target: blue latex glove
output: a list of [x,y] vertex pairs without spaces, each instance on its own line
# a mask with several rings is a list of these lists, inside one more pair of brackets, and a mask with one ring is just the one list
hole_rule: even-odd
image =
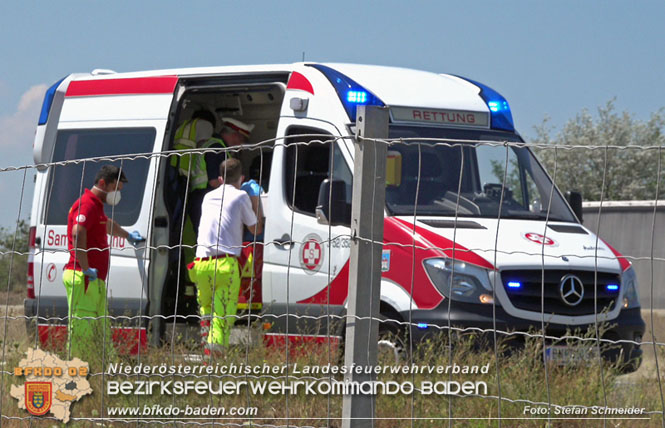
[[260,196],[262,190],[260,186],[255,180],[251,179],[250,180],[246,182],[241,185],[241,190],[243,190],[248,193],[249,196],[252,197],[256,196]]
[[128,234],[127,240],[134,246],[135,246],[139,243],[145,241],[145,238],[141,236],[140,232],[136,230]]
[[82,271],[83,274],[88,277],[90,281],[95,281],[98,277],[98,272],[96,268],[89,267],[88,269]]

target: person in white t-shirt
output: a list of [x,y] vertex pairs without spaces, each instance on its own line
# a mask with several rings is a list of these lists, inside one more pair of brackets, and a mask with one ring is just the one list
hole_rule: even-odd
[[241,254],[243,231],[244,226],[252,233],[259,235],[262,231],[262,216],[253,209],[248,194],[239,188],[244,180],[241,162],[234,158],[225,160],[220,166],[220,186],[206,194],[202,203],[202,213],[198,231],[196,259],[189,267],[190,277],[197,287],[197,297],[201,317],[202,339],[206,344],[206,353],[220,347],[228,346],[231,328],[235,320],[240,284],[240,272],[237,258]]

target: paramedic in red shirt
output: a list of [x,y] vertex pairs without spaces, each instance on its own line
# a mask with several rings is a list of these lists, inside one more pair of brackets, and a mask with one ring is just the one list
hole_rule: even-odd
[[[107,314],[107,292],[105,283],[110,265],[109,242],[108,235],[117,236],[126,239],[133,245],[145,240],[138,231],[129,233],[105,215],[103,204],[115,205],[120,201],[121,191],[127,180],[123,172],[117,166],[103,165],[98,172],[92,189],[85,189],[84,193],[71,207],[68,216],[67,234],[70,257],[63,274],[63,281],[67,292],[68,310],[68,347],[71,356],[88,357],[95,353],[102,354],[100,338],[110,344],[110,321],[104,318]],[[107,348],[107,355],[114,350]]]

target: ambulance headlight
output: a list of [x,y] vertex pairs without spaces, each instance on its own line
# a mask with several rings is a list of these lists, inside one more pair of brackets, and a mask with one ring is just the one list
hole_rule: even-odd
[[638,287],[636,275],[634,270],[631,266],[623,273],[621,281],[622,285],[623,292],[622,307],[624,309],[628,309],[640,307],[639,297],[638,292]]
[[493,303],[491,295],[491,286],[487,270],[461,261],[454,262],[450,259],[442,258],[431,258],[423,262],[426,272],[430,280],[443,295],[453,300],[474,303]]

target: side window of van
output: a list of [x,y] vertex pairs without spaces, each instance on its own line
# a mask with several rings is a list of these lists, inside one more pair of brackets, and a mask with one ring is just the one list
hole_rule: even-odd
[[[105,206],[105,213],[121,225],[127,226],[136,223],[141,209],[150,161],[145,158],[111,161],[90,161],[83,163],[72,163],[52,166],[46,193],[47,210],[44,223],[52,225],[66,225],[68,212],[74,201],[79,198],[82,191],[93,186],[96,173],[102,165],[111,164],[121,167],[128,180],[123,189],[121,202],[115,207]],[[125,128],[123,129],[102,129],[64,130],[58,131],[53,158],[53,162],[78,159],[144,153],[152,153],[156,132],[155,128]]]
[[314,216],[318,198],[319,189],[322,181],[327,178],[345,181],[347,203],[351,204],[352,174],[341,153],[339,147],[335,144],[331,163],[331,135],[323,131],[311,128],[293,127],[287,131],[286,150],[285,179],[286,199],[289,206],[297,211]]

